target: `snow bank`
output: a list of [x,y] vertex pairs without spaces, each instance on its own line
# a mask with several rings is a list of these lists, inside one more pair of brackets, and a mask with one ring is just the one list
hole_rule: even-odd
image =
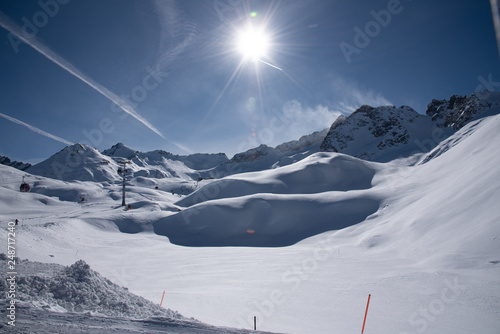
[[[96,315],[126,317],[136,319],[143,319],[153,317],[162,317],[176,319],[186,319],[177,313],[161,307],[139,296],[132,294],[125,288],[118,286],[91,269],[84,261],[80,260],[67,267],[56,265],[17,259],[17,265],[19,273],[17,280],[18,301],[27,302],[36,307],[57,312],[89,312]],[[7,258],[3,252],[0,256],[0,266],[2,270],[2,274],[6,272]],[[7,289],[6,278],[1,278],[0,283],[0,293],[4,293]]]

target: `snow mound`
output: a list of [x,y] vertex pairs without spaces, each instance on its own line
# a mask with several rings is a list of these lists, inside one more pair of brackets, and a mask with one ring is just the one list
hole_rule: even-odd
[[297,163],[272,170],[239,174],[212,182],[178,202],[179,206],[187,207],[210,200],[244,196],[259,193],[288,194],[310,194],[331,191],[343,191],[365,189],[370,188],[372,179],[375,173],[374,167],[370,163],[346,155],[333,153],[317,153]]
[[167,236],[172,243],[185,246],[241,246],[264,247],[280,247],[292,245],[306,238],[331,230],[339,230],[359,223],[378,210],[380,203],[378,198],[353,192],[348,194],[337,194],[333,192],[329,193],[306,195],[286,195],[262,194],[212,201],[189,208],[179,213],[162,219],[153,224],[155,233]]
[[[162,317],[174,319],[186,319],[177,313],[161,307],[142,297],[132,294],[125,288],[118,286],[91,269],[84,261],[80,260],[68,267],[52,264],[46,264],[17,259],[17,264],[20,270],[17,280],[18,301],[28,302],[35,307],[56,312],[75,312],[79,313],[88,312],[94,315],[124,317],[138,319],[144,319],[154,317]],[[8,259],[3,252],[0,256],[1,267],[6,270],[6,263]],[[0,282],[0,291],[5,292],[7,288],[6,280],[4,277]]]
[[[192,318],[187,318],[174,311],[161,307],[142,297],[130,293],[127,288],[120,287],[91,269],[84,261],[80,260],[67,267],[58,264],[37,262],[15,258],[18,273],[16,277],[16,294],[15,305],[17,310],[15,328],[0,321],[0,332],[49,334],[58,333],[90,333],[101,334],[116,333],[131,334],[135,333],[208,334],[272,334],[268,332],[243,330],[209,325]],[[10,282],[3,275],[7,270],[8,257],[4,253],[0,253],[0,293],[5,295],[9,289]],[[6,318],[9,299],[0,299],[0,314]]]
[[336,153],[318,153],[296,164],[266,171],[243,174],[212,182],[176,204],[188,207],[179,213],[161,219],[154,224],[155,233],[168,236],[172,243],[188,246],[243,246],[276,247],[291,245],[311,236],[331,230],[338,230],[361,222],[379,209],[380,199],[362,191],[370,188],[375,171],[374,164]]

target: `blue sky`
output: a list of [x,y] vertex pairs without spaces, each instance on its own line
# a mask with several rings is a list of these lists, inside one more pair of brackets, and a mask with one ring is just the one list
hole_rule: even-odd
[[[488,0],[284,0],[280,1],[236,0],[55,0],[26,1],[3,0],[0,4],[0,99],[0,154],[18,160],[34,162],[47,158],[70,143],[83,142],[102,150],[120,142],[142,151],[161,149],[178,154],[204,152],[233,154],[263,144],[273,146],[328,127],[339,114],[347,114],[363,104],[378,105],[389,104],[411,106],[422,114],[432,98],[443,99],[455,94],[466,95],[483,88],[488,80],[496,90],[500,79],[499,62],[490,4]],[[266,31],[270,46],[267,53],[258,61],[246,60],[236,47],[238,33],[249,25]]]

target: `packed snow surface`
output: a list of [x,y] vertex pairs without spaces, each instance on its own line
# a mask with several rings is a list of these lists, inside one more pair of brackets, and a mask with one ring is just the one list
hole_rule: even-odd
[[[183,176],[154,179],[132,174],[127,181],[127,201],[133,208],[126,212],[121,206],[119,178],[106,176],[106,169],[117,161],[102,163],[102,172],[87,180],[57,180],[28,174],[7,166],[0,166],[0,240],[7,240],[6,222],[18,218],[21,224],[16,227],[17,257],[69,266],[82,259],[102,277],[156,304],[160,303],[162,292],[166,291],[163,307],[214,325],[252,330],[255,315],[258,330],[286,333],[360,333],[369,293],[372,297],[364,333],[498,333],[500,329],[500,205],[500,116],[489,116],[470,122],[431,151],[384,163],[368,162],[335,152],[314,154],[297,163],[261,172],[232,175],[222,179],[193,182]],[[123,328],[123,333],[164,330],[170,333],[211,333],[208,328],[196,331],[178,320],[133,320],[128,313],[118,320],[114,314],[109,316],[108,325]],[[62,318],[52,317],[54,323],[71,319],[89,329],[104,318],[87,316],[74,304],[71,313],[58,313]],[[42,312],[44,305],[31,303],[30,307],[17,309],[20,324],[26,323],[33,333],[39,325],[29,312]],[[19,193],[19,184],[24,174],[33,186],[32,193]],[[27,275],[28,266],[18,263],[19,278]],[[212,329],[213,333],[238,333],[227,329]],[[91,152],[96,165],[102,157]],[[56,305],[47,293],[48,306]],[[88,195],[84,201],[78,199],[83,192]],[[168,321],[179,326],[167,327]]]

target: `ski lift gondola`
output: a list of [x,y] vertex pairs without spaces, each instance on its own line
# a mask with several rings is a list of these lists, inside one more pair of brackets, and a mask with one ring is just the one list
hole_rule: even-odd
[[119,175],[127,174],[128,172],[128,170],[126,169],[119,168],[117,171]]
[[25,182],[25,176],[23,176],[23,180],[20,186],[20,192],[29,192],[30,190],[31,189],[29,184]]

